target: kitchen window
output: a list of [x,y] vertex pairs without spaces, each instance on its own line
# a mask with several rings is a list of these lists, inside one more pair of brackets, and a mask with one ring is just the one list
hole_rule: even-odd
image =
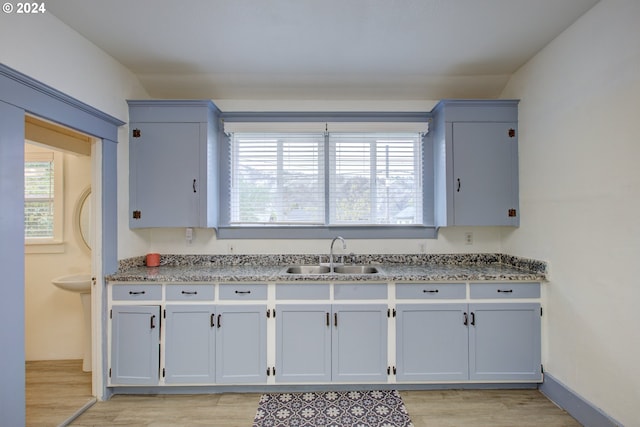
[[424,166],[432,158],[425,146],[426,122],[389,124],[373,123],[236,123],[225,123],[226,141],[223,148],[223,184],[221,188],[221,223],[217,233],[220,238],[324,238],[339,233],[345,237],[375,238],[394,237],[434,237],[432,191],[425,191],[425,185],[432,182],[433,168]]

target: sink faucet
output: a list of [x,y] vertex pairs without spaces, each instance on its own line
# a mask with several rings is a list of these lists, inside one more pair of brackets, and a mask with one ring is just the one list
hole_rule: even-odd
[[329,262],[330,272],[333,272],[334,268],[333,266],[334,262],[333,253],[333,247],[336,240],[341,240],[343,245],[343,250],[346,250],[347,247],[344,238],[340,236],[337,236],[332,240],[330,248]]

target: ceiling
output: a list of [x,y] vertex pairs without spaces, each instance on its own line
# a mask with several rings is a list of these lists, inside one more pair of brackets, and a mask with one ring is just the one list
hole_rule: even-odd
[[113,57],[134,73],[153,98],[172,98],[276,100],[435,100],[445,98],[495,98],[499,96],[510,75],[594,5],[597,0],[173,0],[47,0],[47,10]]

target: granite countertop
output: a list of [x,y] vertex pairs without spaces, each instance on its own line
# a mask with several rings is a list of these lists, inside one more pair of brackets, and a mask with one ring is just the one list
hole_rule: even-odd
[[143,256],[121,261],[119,271],[106,277],[107,281],[115,282],[294,282],[362,281],[375,282],[471,281],[546,281],[547,268],[544,262],[501,254],[447,254],[441,255],[414,254],[396,255],[354,255],[349,263],[375,265],[380,272],[373,274],[295,274],[285,273],[288,265],[318,265],[318,255],[162,255],[160,267],[145,267]]

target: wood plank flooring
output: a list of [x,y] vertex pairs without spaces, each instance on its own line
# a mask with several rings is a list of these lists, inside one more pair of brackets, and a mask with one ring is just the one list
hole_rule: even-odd
[[58,426],[74,414],[79,409],[94,399],[91,393],[91,373],[82,372],[82,360],[52,360],[50,361],[26,361],[25,367],[26,427],[41,427]]
[[[581,425],[565,412],[557,407],[536,390],[446,390],[442,391],[400,391],[401,395],[415,427],[450,427],[454,426],[495,427],[507,426],[532,427],[577,427]],[[159,427],[204,426],[227,427],[251,427],[257,407],[260,393],[235,394],[226,393],[214,395],[157,395],[149,396],[117,395],[108,401],[98,402],[70,424],[74,426],[146,426]]]

